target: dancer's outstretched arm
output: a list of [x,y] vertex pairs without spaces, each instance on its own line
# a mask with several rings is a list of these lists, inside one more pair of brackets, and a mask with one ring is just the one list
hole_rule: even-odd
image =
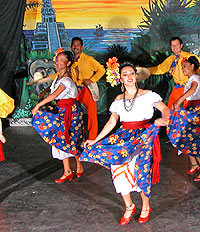
[[117,114],[113,113],[112,113],[108,121],[105,125],[101,132],[99,134],[94,140],[88,140],[84,143],[84,147],[93,145],[94,144],[103,138],[112,131],[112,129],[116,126],[117,120],[118,122],[119,116]]

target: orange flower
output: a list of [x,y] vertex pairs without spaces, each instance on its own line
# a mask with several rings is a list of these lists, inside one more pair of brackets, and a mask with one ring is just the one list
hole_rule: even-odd
[[65,51],[64,50],[61,46],[61,48],[58,48],[55,52],[55,54],[56,56],[61,53]]
[[187,59],[187,57],[183,57],[182,62],[181,60],[181,65],[183,65],[183,64]]
[[111,58],[110,57],[107,63],[106,61],[106,65],[108,69],[114,70],[120,66],[118,62],[117,64],[118,59],[115,57]]

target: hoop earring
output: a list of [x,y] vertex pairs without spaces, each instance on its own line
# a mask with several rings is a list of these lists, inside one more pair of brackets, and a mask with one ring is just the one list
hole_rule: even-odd
[[135,85],[138,90],[138,87],[137,80],[135,84]]
[[124,84],[122,82],[121,87],[121,92],[124,92]]

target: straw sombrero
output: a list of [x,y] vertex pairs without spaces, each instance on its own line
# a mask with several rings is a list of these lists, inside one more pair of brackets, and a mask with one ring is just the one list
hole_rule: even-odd
[[150,71],[146,68],[142,67],[136,67],[137,71],[136,73],[137,77],[137,82],[140,82],[148,78],[149,78],[150,74],[151,75]]
[[49,85],[52,81],[53,80],[56,78],[57,74],[58,73],[52,74],[54,75],[42,76],[44,75],[40,72],[36,72],[34,75],[33,80],[34,81],[26,83],[26,85],[30,85],[39,84],[49,83]]
[[42,80],[44,76],[43,75],[42,73],[38,71],[37,73],[36,71],[33,77],[33,81],[26,83],[26,85],[31,85],[36,84],[41,80]]
[[43,77],[55,75],[56,71],[55,67],[55,63],[53,61],[43,60],[34,60],[36,61],[32,61],[29,65],[29,73],[32,81],[25,84],[27,85],[31,85],[39,83],[44,83],[49,82],[53,79],[45,78]]

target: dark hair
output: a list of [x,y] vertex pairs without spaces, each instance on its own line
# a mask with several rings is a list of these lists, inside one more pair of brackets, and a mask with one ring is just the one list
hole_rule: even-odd
[[199,63],[198,59],[194,56],[190,56],[186,61],[185,59],[185,62],[189,62],[189,63],[194,65],[194,71],[196,71],[199,67]]
[[169,44],[170,42],[170,46],[171,46],[171,42],[177,40],[181,43],[179,44],[183,44],[183,42],[181,38],[179,37],[173,37],[171,38]]
[[83,45],[83,40],[79,37],[74,37],[72,38],[71,47],[73,43],[73,42],[77,40],[80,41],[82,47]]
[[60,53],[56,56],[59,56],[61,54],[65,55],[69,62],[70,61],[71,61],[71,65],[70,63],[69,68],[72,64],[74,60],[74,56],[72,52],[70,51],[65,51]]
[[135,68],[135,64],[134,66],[131,62],[127,61],[124,61],[121,65],[120,63],[119,72],[121,75],[121,70],[125,67],[129,66],[133,68],[136,74],[137,71],[136,66]]

